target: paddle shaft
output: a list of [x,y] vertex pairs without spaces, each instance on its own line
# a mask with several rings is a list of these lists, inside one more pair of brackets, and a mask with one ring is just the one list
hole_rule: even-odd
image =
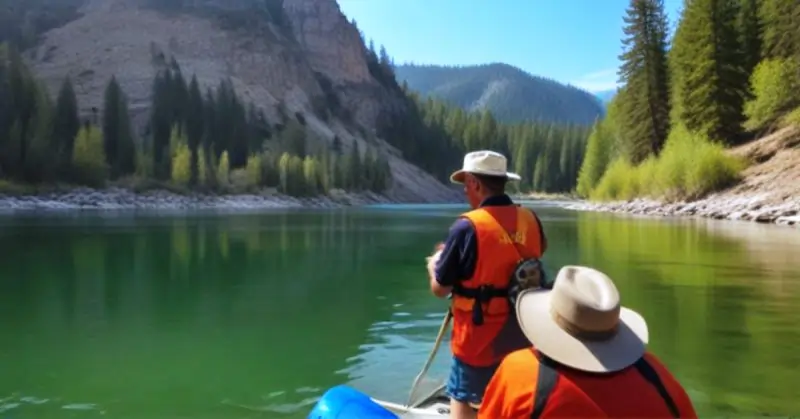
[[452,318],[452,311],[448,308],[437,335],[434,345],[428,358],[422,369],[415,379],[413,383],[409,394],[409,398],[406,404],[407,407],[411,404],[413,397],[420,380],[426,373],[433,361],[450,322]]

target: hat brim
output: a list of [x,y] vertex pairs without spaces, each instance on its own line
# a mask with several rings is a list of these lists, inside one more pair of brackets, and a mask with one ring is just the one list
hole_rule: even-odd
[[476,171],[471,171],[459,170],[452,173],[450,177],[450,182],[458,184],[463,184],[465,179],[465,174],[470,173],[481,174],[489,176],[505,176],[509,180],[517,181],[521,180],[521,177],[515,173],[509,172],[504,173],[506,174],[488,173],[483,173]]
[[516,309],[521,329],[535,348],[548,357],[559,363],[578,370],[598,373],[619,371],[633,364],[644,355],[649,336],[647,325],[643,317],[634,311],[624,307],[620,307],[620,321],[617,334],[611,339],[604,341],[585,341],[572,336],[555,323],[550,313],[551,290],[525,290],[519,295]]

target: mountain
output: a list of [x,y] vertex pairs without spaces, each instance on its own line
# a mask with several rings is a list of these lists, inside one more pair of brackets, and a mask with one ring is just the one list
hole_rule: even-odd
[[613,98],[617,93],[617,89],[612,89],[604,91],[596,92],[595,91],[595,96],[599,99],[604,106],[607,106],[608,104]]
[[[452,196],[453,190],[402,157],[396,148],[385,141],[379,124],[400,114],[410,113],[407,98],[364,43],[357,28],[343,14],[334,0],[0,0],[0,43],[6,41],[22,52],[23,60],[54,98],[68,76],[75,90],[81,119],[96,118],[102,111],[106,87],[113,76],[127,100],[135,137],[145,143],[150,136],[156,76],[170,70],[187,82],[195,77],[203,97],[230,99],[234,94],[233,104],[262,125],[265,138],[223,140],[238,148],[236,162],[231,161],[231,170],[267,144],[291,135],[286,130],[287,124],[301,125],[301,160],[305,150],[334,149],[341,153],[372,150],[388,161],[392,180],[389,195],[397,199],[413,201],[440,200],[442,196]],[[244,136],[235,132],[223,137]]]
[[426,96],[431,96],[470,110],[489,109],[499,121],[512,122],[535,120],[589,124],[593,123],[597,117],[603,115],[604,109],[593,95],[581,89],[541,77],[531,75],[518,68],[505,64],[494,63],[482,65],[452,67],[446,66],[405,64],[396,66],[395,71],[399,81],[404,81],[410,89]]

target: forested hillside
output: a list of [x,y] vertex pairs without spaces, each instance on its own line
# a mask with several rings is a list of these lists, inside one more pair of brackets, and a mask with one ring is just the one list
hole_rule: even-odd
[[800,124],[800,2],[785,0],[693,0],[685,2],[672,43],[667,40],[668,23],[662,0],[632,0],[626,14],[622,78],[625,85],[610,104],[607,116],[592,128],[578,182],[578,193],[597,199],[626,199],[639,196],[670,199],[694,199],[739,181],[741,171],[749,162],[725,149],[751,140],[785,125]]
[[159,186],[167,185],[222,191],[246,191],[265,186],[278,186],[282,192],[292,195],[318,195],[334,188],[383,192],[391,178],[387,162],[372,148],[362,155],[357,145],[348,153],[342,153],[340,140],[334,137],[332,149],[323,140],[308,135],[303,114],[288,115],[284,110],[279,124],[269,124],[262,111],[243,101],[228,82],[222,81],[215,90],[201,91],[195,76],[188,83],[176,62],[153,80],[153,108],[148,126],[149,134],[145,139],[136,139],[131,124],[127,98],[114,77],[108,82],[102,111],[83,121],[79,120],[77,99],[70,78],[65,78],[55,103],[31,74],[14,48],[0,47],[0,97],[4,98],[0,112],[0,155],[0,176],[33,184],[61,182],[101,187],[109,180],[136,180],[135,186],[146,187],[149,180]]
[[[108,185],[233,193],[273,187],[288,195],[322,195],[333,189],[385,191],[396,181],[392,172],[401,166],[403,175],[416,175],[392,159],[404,159],[447,182],[448,174],[460,166],[465,152],[485,147],[507,153],[513,168],[525,178],[517,185],[520,190],[572,191],[585,146],[587,126],[539,122],[502,124],[488,111],[472,112],[431,99],[423,99],[399,85],[387,51],[363,44],[367,75],[398,102],[378,111],[373,133],[353,116],[354,105],[343,100],[354,90],[347,85],[334,87],[324,75],[315,74],[321,95],[311,95],[311,112],[290,109],[280,100],[273,116],[258,104],[247,101],[231,80],[223,79],[211,86],[194,72],[187,73],[176,60],[152,47],[147,58],[159,68],[152,79],[136,73],[137,80],[149,82],[151,94],[145,103],[139,90],[135,104],[117,73],[98,68],[108,74],[101,103],[88,105],[76,93],[88,86],[83,78],[77,89],[71,66],[48,67],[47,77],[53,78],[55,69],[65,68],[55,99],[25,61],[18,49],[54,51],[72,47],[61,37],[57,46],[39,46],[39,35],[67,23],[69,12],[50,23],[27,31],[22,28],[50,12],[49,3],[43,0],[24,10],[13,9],[14,28],[8,28],[3,38],[10,43],[0,53],[0,161],[0,177],[9,185],[66,184],[102,187]],[[362,142],[332,134],[326,139],[318,129],[320,123],[340,124],[364,137]],[[181,1],[158,5],[171,13],[185,9]],[[262,23],[283,20],[267,7]],[[156,15],[147,15],[151,26],[161,24]],[[137,10],[133,3],[119,3],[129,10]],[[210,8],[202,11],[229,20]],[[134,121],[146,110],[146,121]],[[44,56],[45,64],[60,58]],[[109,49],[103,57],[117,59]],[[421,177],[402,181],[420,182]],[[395,148],[387,149],[383,139]]]
[[394,67],[399,81],[406,83],[411,90],[461,107],[470,111],[490,110],[499,121],[515,123],[519,122],[534,121],[586,124],[592,124],[603,112],[603,107],[595,97],[586,91],[551,80],[531,75],[515,67],[504,64],[491,64],[455,67],[403,64]]
[[582,163],[588,126],[533,122],[510,124],[499,123],[489,111],[477,112],[468,112],[460,108],[430,98],[424,99],[409,91],[409,99],[420,118],[413,118],[395,123],[387,132],[392,143],[414,162],[443,180],[447,179],[452,171],[460,167],[466,152],[482,149],[491,149],[505,154],[509,159],[510,168],[522,176],[522,181],[511,184],[520,191],[570,192],[574,189],[578,171]]

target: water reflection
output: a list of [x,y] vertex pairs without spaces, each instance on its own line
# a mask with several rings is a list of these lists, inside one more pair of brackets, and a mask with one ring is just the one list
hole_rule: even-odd
[[[115,417],[171,414],[181,416],[215,411],[216,417],[237,417],[247,409],[296,415],[325,389],[348,379],[345,371],[361,351],[368,351],[369,329],[375,318],[401,322],[411,316],[414,303],[399,311],[398,298],[423,272],[419,247],[429,248],[433,238],[423,234],[425,224],[385,214],[334,211],[322,214],[282,213],[225,218],[200,216],[172,218],[144,217],[113,218],[17,219],[0,226],[0,306],[4,321],[0,329],[4,355],[0,360],[0,395],[32,392],[51,399],[96,402],[99,410],[113,412]],[[5,407],[27,413],[32,405],[15,402]],[[437,236],[446,225],[427,229]],[[51,414],[63,407],[50,403]]]
[[[0,219],[0,410],[35,417],[73,417],[64,406],[93,406],[80,417],[151,418],[191,417],[196,418],[301,417],[327,387],[344,382],[384,399],[404,401],[410,384],[429,353],[447,303],[430,295],[423,262],[434,242],[442,240],[460,207],[426,207],[418,210],[383,208],[322,212],[294,211],[221,217],[205,214],[177,217],[133,216]],[[800,364],[797,306],[800,302],[800,242],[794,230],[704,221],[666,221],[565,211],[549,206],[538,208],[550,241],[545,264],[551,276],[564,264],[580,263],[597,267],[613,277],[621,289],[623,302],[644,314],[651,327],[651,347],[687,386],[702,415],[790,415],[800,412],[792,366]],[[444,342],[431,371],[428,387],[444,378],[449,358],[449,344]]]
[[[777,264],[773,260],[789,261],[792,255],[800,254],[800,239],[786,235],[770,235],[771,229],[705,220],[664,222],[660,220],[624,218],[581,212],[577,226],[582,262],[602,269],[614,278],[622,290],[623,303],[640,311],[648,320],[651,330],[651,347],[697,395],[698,409],[707,414],[758,414],[787,415],[800,412],[800,405],[795,396],[793,366],[800,362],[797,352],[788,348],[800,345],[799,317],[791,307],[800,302],[798,262]],[[785,283],[783,289],[790,291],[777,294],[769,290],[775,281]]]

